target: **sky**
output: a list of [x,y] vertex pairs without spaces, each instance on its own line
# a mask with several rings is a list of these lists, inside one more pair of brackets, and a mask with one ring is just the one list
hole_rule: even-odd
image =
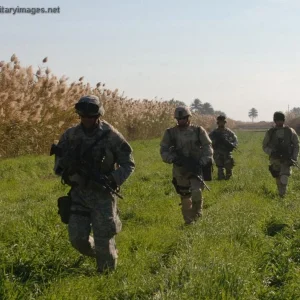
[[67,75],[70,83],[84,75],[84,81],[94,85],[98,82],[105,82],[109,89],[117,89],[129,98],[144,99],[180,100],[189,105],[197,97],[203,102],[209,102],[215,110],[221,110],[229,117],[236,120],[249,121],[248,112],[253,106],[259,112],[256,121],[271,121],[275,110],[285,111],[300,106],[300,0],[184,0],[154,0],[148,1],[138,0],[74,1],[68,0],[28,1],[2,0],[0,7],[8,8],[12,7],[37,8],[59,7],[60,14],[0,14],[0,35],[1,41],[0,60],[8,61],[13,53],[17,54],[22,66],[42,66],[41,60],[47,56],[49,60],[47,64],[56,76]]

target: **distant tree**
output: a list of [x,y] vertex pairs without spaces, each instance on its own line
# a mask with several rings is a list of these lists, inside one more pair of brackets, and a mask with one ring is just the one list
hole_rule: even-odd
[[291,112],[289,113],[293,113],[295,116],[300,116],[300,107],[295,107],[289,111]]
[[174,98],[168,101],[170,104],[173,104],[177,106],[185,106],[187,105],[183,102],[179,100],[175,100]]
[[219,110],[215,110],[214,113],[214,115],[219,116],[219,115],[223,115],[223,116],[227,117],[226,113],[223,112]]
[[253,108],[251,108],[248,113],[249,118],[253,119],[252,120],[252,123],[257,116],[258,116],[258,112],[257,109]]
[[203,104],[202,109],[202,113],[206,115],[212,115],[214,114],[214,110],[211,104],[207,102]]
[[200,99],[196,98],[196,100],[195,98],[190,106],[190,109],[194,112],[202,113],[202,107],[203,105]]

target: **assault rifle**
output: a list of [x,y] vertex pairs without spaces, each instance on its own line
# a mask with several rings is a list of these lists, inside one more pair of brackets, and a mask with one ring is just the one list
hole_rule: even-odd
[[293,166],[298,167],[296,168],[300,169],[300,167],[298,163],[296,163],[298,162],[294,160],[290,158],[291,159],[289,159]]
[[[62,173],[61,175],[62,177],[62,182],[69,185],[73,185],[68,178],[71,175],[77,173],[87,181],[85,182],[89,182],[96,187],[103,190],[106,190],[115,195],[121,199],[124,199],[122,195],[117,192],[111,185],[112,183],[106,175],[102,174],[94,169],[91,164],[82,158],[83,154],[80,158],[80,148],[78,144],[73,151],[66,151],[66,149],[61,148],[54,144],[52,144],[50,151],[50,156],[54,154],[60,157],[64,157],[64,162],[63,164],[65,169],[58,171]],[[94,144],[92,144],[86,151],[91,149]],[[104,158],[103,155],[102,162]]]
[[79,170],[80,175],[87,179],[90,183],[94,184],[97,188],[106,190],[110,192],[115,195],[121,199],[124,199],[122,195],[117,192],[111,185],[111,181],[109,179],[106,175],[103,175],[98,172],[92,172],[91,168],[89,172],[86,171],[87,168],[85,168]]
[[231,152],[231,151],[236,150],[237,152],[241,152],[237,147],[237,146],[232,143],[225,137],[224,136],[221,132],[214,132],[213,137],[215,137],[217,146],[218,145],[224,145],[224,146],[227,150]]
[[187,157],[182,154],[179,150],[176,150],[176,159],[172,162],[176,165],[184,168],[187,172],[191,172],[204,186],[209,192],[210,190],[210,189],[206,184],[203,179],[201,175],[201,169],[202,167],[200,163],[196,160],[191,157]]
[[296,160],[294,160],[289,156],[291,156],[288,152],[283,149],[283,147],[277,147],[277,149],[272,152],[271,155],[272,157],[283,160],[286,160],[290,162],[292,166],[294,166],[300,169],[300,167]]

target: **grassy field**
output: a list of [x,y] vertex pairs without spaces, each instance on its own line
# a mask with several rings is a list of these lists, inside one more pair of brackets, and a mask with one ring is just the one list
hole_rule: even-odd
[[194,226],[184,227],[178,198],[171,183],[171,166],[162,163],[159,154],[159,140],[132,142],[137,169],[121,190],[125,198],[119,204],[124,230],[116,237],[119,253],[119,265],[116,271],[106,276],[98,276],[95,271],[95,262],[78,254],[69,244],[66,227],[60,220],[57,214],[56,199],[68,191],[52,173],[53,158],[45,156],[31,156],[2,160],[0,166],[0,299],[300,299],[300,204],[298,194],[300,190],[300,170],[295,169],[290,181],[288,195],[284,200],[277,197],[274,181],[268,171],[267,157],[261,150],[263,132],[242,132],[238,134],[241,153],[235,153],[236,165],[233,179],[225,182],[212,181],[207,183],[212,192],[205,191],[204,218]]

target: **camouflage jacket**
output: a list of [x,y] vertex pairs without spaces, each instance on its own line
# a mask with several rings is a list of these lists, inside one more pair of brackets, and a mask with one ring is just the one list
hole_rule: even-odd
[[61,156],[55,155],[55,161],[54,172],[58,175],[62,175],[63,171],[70,166],[70,164],[83,159],[88,162],[90,167],[100,173],[106,175],[112,175],[117,185],[120,186],[130,175],[134,171],[135,165],[132,153],[132,149],[123,136],[111,125],[104,121],[100,121],[98,125],[92,133],[86,134],[82,125],[80,124],[65,131],[61,137],[57,146],[59,148],[63,150]]
[[176,155],[176,151],[180,151],[183,155],[187,157],[191,157],[196,160],[201,164],[204,165],[211,161],[213,152],[211,145],[211,141],[207,133],[203,127],[199,126],[190,125],[187,127],[181,128],[178,126],[173,127],[166,130],[160,144],[160,153],[163,161],[167,163],[172,163]]
[[238,145],[238,141],[237,137],[233,131],[228,128],[221,129],[219,128],[214,129],[209,135],[212,141],[212,145],[215,153],[222,153],[227,154],[232,152],[232,150],[229,150],[226,146],[226,141],[230,143],[235,147]]
[[297,160],[299,152],[299,139],[297,134],[294,129],[287,126],[281,127],[273,127],[268,130],[265,135],[263,142],[263,151],[271,157],[269,158],[275,158],[279,154],[283,155],[287,158],[292,158],[293,160]]

